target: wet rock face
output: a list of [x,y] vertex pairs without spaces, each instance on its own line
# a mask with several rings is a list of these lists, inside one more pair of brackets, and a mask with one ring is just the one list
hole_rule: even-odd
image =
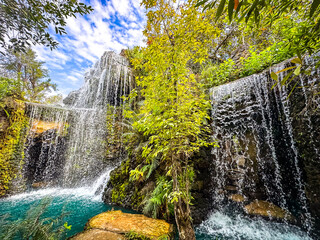
[[62,170],[64,165],[65,157],[65,151],[67,146],[65,137],[59,136],[54,128],[38,134],[33,137],[35,138],[29,138],[26,145],[25,152],[25,156],[24,174],[28,184],[30,184],[35,188],[41,188],[45,187],[49,185],[54,185],[58,184],[58,180],[60,176],[63,172]]
[[34,121],[32,126],[30,130],[36,133],[37,134],[41,134],[49,130],[54,130],[56,131],[60,129],[63,129],[64,123],[51,122],[39,120],[40,121]]
[[78,240],[87,240],[94,236],[96,237],[109,236],[111,237],[103,239],[117,239],[114,237],[120,237],[120,239],[124,239],[123,235],[119,234],[127,234],[133,232],[138,235],[146,237],[152,239],[158,239],[162,237],[166,236],[170,239],[172,235],[173,231],[173,226],[163,220],[153,219],[140,214],[132,214],[124,213],[121,211],[108,211],[100,214],[90,219],[86,226],[89,230],[76,236],[71,239]]
[[79,108],[82,107],[90,108],[99,106],[104,107],[108,104],[115,106],[119,106],[122,101],[121,96],[129,94],[130,90],[133,88],[134,84],[129,66],[129,62],[126,58],[111,51],[107,51],[102,56],[90,70],[86,72],[84,78],[85,84],[80,90],[72,92],[63,100],[64,104]]
[[73,91],[69,93],[67,97],[63,99],[63,103],[66,105],[70,105],[71,106],[75,104],[79,97],[80,91],[81,90],[76,90],[78,91]]
[[[312,219],[316,219],[312,229],[319,229],[320,209],[320,119],[320,97],[316,93],[320,91],[319,81],[320,77],[320,69],[315,69],[313,59],[307,57],[304,61],[312,67],[311,76],[300,76],[295,79],[301,87],[295,89],[289,98],[289,95],[295,83],[294,81],[288,86],[277,85],[271,90],[274,82],[270,77],[270,71],[277,71],[291,65],[289,61],[275,66],[270,70],[251,76],[211,89],[213,129],[213,139],[217,139],[220,148],[213,148],[213,181],[214,186],[212,194],[213,205],[218,208],[225,203],[228,198],[233,202],[235,194],[246,196],[249,202],[256,199],[263,200],[268,199],[271,203],[284,209],[288,209],[306,229],[310,230]],[[279,80],[283,79],[284,75],[280,73]]]

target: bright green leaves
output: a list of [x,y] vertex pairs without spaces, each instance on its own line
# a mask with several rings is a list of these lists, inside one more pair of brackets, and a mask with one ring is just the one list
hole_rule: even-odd
[[[17,177],[16,174],[22,166],[22,160],[24,156],[23,149],[23,144],[25,135],[25,129],[28,123],[28,119],[25,115],[24,102],[20,101],[10,102],[12,101],[6,101],[2,107],[7,109],[8,115],[8,119],[10,126],[6,130],[4,135],[0,139],[0,197],[6,194],[8,189],[10,190],[12,180]],[[14,103],[14,107],[12,106]]]
[[300,65],[298,66],[297,66],[293,73],[297,76],[300,74],[301,70],[301,65]]
[[[38,61],[36,53],[30,48],[28,48],[22,53],[8,53],[3,59],[2,65],[8,74],[17,76],[17,79],[13,80],[10,80],[11,86],[11,90],[9,95],[13,96],[18,99],[26,100],[36,102],[45,101],[45,94],[48,90],[52,89],[56,90],[56,84],[53,84],[49,78],[48,74],[48,70],[44,68],[44,62]],[[2,84],[0,81],[0,87]],[[0,98],[2,97],[0,94]]]
[[[271,78],[276,81],[274,85],[273,84],[272,89],[277,85],[279,81],[278,74],[283,72],[287,72],[288,73],[284,76],[283,77],[280,83],[282,86],[286,85],[288,86],[295,78],[301,74],[301,72],[303,64],[301,57],[297,57],[293,59],[292,58],[291,63],[296,64],[295,66],[288,67],[280,70],[275,73],[273,71],[271,74]],[[298,81],[297,81],[291,89],[290,93],[288,94],[288,98],[290,97],[296,87],[297,87]],[[304,73],[307,71],[303,71]]]
[[63,226],[64,226],[65,229],[70,230],[71,230],[72,225],[68,225],[68,222],[65,222]]
[[[202,147],[211,145],[205,137],[209,130],[203,123],[209,118],[208,114],[210,105],[196,76],[190,68],[190,64],[201,64],[207,59],[208,51],[219,31],[214,25],[214,17],[213,10],[200,13],[194,7],[192,1],[188,1],[177,10],[171,1],[158,0],[150,4],[144,3],[149,11],[147,24],[144,33],[148,40],[147,47],[141,49],[143,58],[132,59],[135,69],[143,69],[143,73],[138,78],[137,84],[144,101],[139,110],[139,119],[133,123],[133,128],[141,133],[147,139],[142,149],[142,163],[130,173],[133,180],[145,181],[151,171],[159,166],[163,174],[151,196],[145,206],[146,211],[156,214],[160,204],[168,209],[179,202],[190,203],[189,181],[193,175],[183,171],[189,168],[190,157]],[[178,183],[173,186],[173,182]],[[171,212],[167,209],[166,212]]]

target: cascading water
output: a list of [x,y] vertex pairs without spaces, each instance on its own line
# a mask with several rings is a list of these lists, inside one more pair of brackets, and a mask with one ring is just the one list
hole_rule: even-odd
[[[108,140],[115,131],[121,136],[119,125],[117,121],[121,120],[121,106],[124,101],[121,97],[129,94],[132,86],[129,64],[125,57],[120,56],[112,52],[106,52],[94,66],[85,76],[85,85],[77,92],[73,92],[65,100],[66,106],[61,107],[30,103],[26,104],[30,120],[30,128],[26,143],[24,172],[27,183],[33,190],[0,200],[1,214],[11,214],[10,221],[24,218],[27,211],[44,198],[51,198],[50,207],[45,211],[45,216],[56,218],[62,213],[71,213],[65,219],[73,228],[67,233],[67,237],[81,231],[88,219],[99,213],[113,209],[102,202],[102,193],[106,186],[111,172],[121,160],[121,145]],[[43,188],[37,191],[33,188]],[[129,210],[122,209],[125,213]],[[112,129],[115,125],[118,129]]]
[[[85,84],[78,92],[74,92],[65,99],[67,106],[63,108],[49,107],[45,105],[33,104],[29,103],[30,113],[30,125],[34,126],[30,132],[28,145],[26,153],[27,165],[26,174],[28,174],[32,182],[42,181],[48,184],[67,187],[84,186],[92,184],[95,178],[108,166],[113,163],[106,161],[106,153],[108,146],[106,146],[106,141],[108,134],[106,124],[106,114],[110,105],[114,111],[124,102],[121,97],[129,93],[132,86],[130,72],[127,59],[112,52],[105,52],[99,61],[85,75]],[[42,139],[37,139],[37,135],[39,122],[44,122],[44,125],[53,125],[53,129],[51,135],[46,131],[40,135]],[[112,157],[115,161],[119,160],[120,154],[120,150],[117,155]],[[64,139],[64,147],[63,152],[59,144]],[[33,158],[35,154],[39,154],[38,159]],[[34,173],[31,171],[35,169]]]
[[[278,234],[266,234],[257,235],[235,229],[244,228],[240,224],[250,225],[250,219],[244,217],[241,212],[232,216],[227,214],[225,208],[227,200],[237,196],[242,198],[240,205],[244,206],[256,199],[270,202],[282,208],[287,214],[284,219],[285,224],[292,221],[289,216],[294,215],[295,221],[309,233],[317,228],[312,229],[319,216],[312,206],[312,200],[317,205],[310,196],[317,196],[317,193],[311,192],[310,188],[319,188],[315,182],[307,181],[312,177],[307,168],[308,164],[319,161],[319,136],[317,123],[319,122],[319,98],[314,93],[319,90],[320,71],[314,67],[313,58],[307,57],[305,66],[310,66],[311,74],[298,78],[302,88],[297,88],[289,98],[288,96],[294,84],[287,86],[278,85],[271,91],[274,82],[270,77],[271,70],[245,78],[211,89],[213,129],[213,137],[220,147],[212,149],[214,172],[212,180],[215,186],[212,193],[213,207],[219,210],[200,226],[199,231],[211,232],[218,236],[230,237],[235,233],[241,239],[304,239],[308,236],[296,237]],[[286,62],[271,68],[275,72],[284,68],[290,63]],[[253,228],[263,227],[266,223],[261,218],[260,223],[255,222]],[[306,153],[304,141],[308,143],[308,156]],[[285,76],[282,72],[279,76],[279,83]],[[269,218],[275,218],[268,210]],[[276,225],[271,224],[269,228],[277,228]],[[239,215],[242,220],[238,221]]]

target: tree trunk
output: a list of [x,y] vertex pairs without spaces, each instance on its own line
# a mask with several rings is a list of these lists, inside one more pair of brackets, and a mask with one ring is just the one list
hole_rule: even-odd
[[[182,195],[179,195],[178,199],[179,200],[174,202],[174,208],[175,218],[179,234],[179,239],[182,240],[195,240],[195,234],[192,223],[190,210],[189,203],[188,199],[181,194]],[[173,175],[172,173],[173,181],[173,191],[179,193],[180,193],[180,189],[179,185],[178,176],[182,171],[181,166],[179,162],[173,159]],[[186,196],[188,196],[188,193],[186,193]]]

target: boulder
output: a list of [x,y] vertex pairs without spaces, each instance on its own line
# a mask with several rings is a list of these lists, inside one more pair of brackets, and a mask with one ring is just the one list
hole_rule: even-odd
[[80,240],[99,239],[108,234],[113,237],[113,235],[116,238],[109,238],[105,237],[104,239],[117,239],[116,237],[123,237],[118,239],[125,239],[122,234],[126,234],[134,232],[136,235],[147,237],[151,239],[157,239],[163,236],[171,236],[173,231],[173,226],[165,221],[163,220],[149,218],[141,214],[134,214],[124,213],[119,210],[117,211],[110,211],[99,214],[89,220],[86,226],[87,230],[75,236],[70,239],[76,240]]
[[225,185],[225,190],[230,191],[237,191],[237,187],[236,186],[228,185],[226,187]]
[[233,194],[229,196],[228,199],[233,201],[236,202],[241,203],[239,202],[244,202],[246,199],[246,197],[240,194]]
[[123,235],[107,231],[99,229],[89,229],[89,230],[82,232],[71,238],[71,240],[125,240],[125,238]]
[[293,216],[287,211],[269,202],[260,200],[256,200],[245,206],[244,209],[248,214],[253,215],[259,215],[265,217],[270,217],[276,219],[282,219],[293,220]]
[[32,184],[32,188],[36,188],[36,189],[40,188],[44,188],[48,186],[48,183],[46,182],[36,182]]
[[246,163],[246,161],[245,156],[242,155],[238,157],[236,161],[238,166],[244,168]]

